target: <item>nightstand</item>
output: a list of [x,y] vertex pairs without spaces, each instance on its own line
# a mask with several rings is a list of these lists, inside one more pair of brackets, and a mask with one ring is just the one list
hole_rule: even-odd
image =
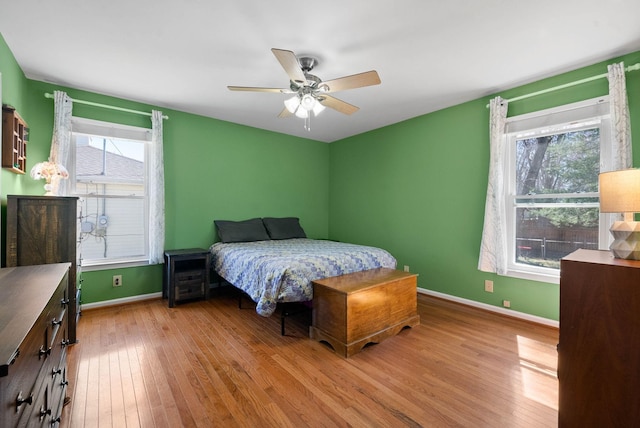
[[165,265],[163,277],[163,298],[168,298],[168,303],[169,307],[174,307],[177,302],[194,299],[207,299],[209,294],[209,274],[210,254],[207,249],[197,248],[188,249],[170,250],[164,253],[164,259]]

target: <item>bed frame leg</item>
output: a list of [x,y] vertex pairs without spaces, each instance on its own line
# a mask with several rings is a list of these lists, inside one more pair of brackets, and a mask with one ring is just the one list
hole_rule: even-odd
[[281,335],[284,336],[285,336],[285,320],[287,315],[284,311],[281,315]]

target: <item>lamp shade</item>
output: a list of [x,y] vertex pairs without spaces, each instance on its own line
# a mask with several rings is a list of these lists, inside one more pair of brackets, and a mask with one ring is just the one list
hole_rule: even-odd
[[295,115],[296,117],[300,118],[305,119],[309,117],[309,112],[305,109],[301,107],[300,107],[296,110]]
[[631,213],[640,212],[640,169],[627,169],[602,173],[599,176],[600,211],[606,213]]
[[316,116],[320,114],[325,108],[325,106],[320,103],[320,102],[316,100],[315,107],[314,105],[313,111]]
[[300,103],[300,98],[296,95],[284,101],[285,106],[290,113],[295,113]]
[[308,111],[312,111],[316,104],[316,101],[314,97],[309,94],[305,94],[302,98],[300,102],[301,106],[307,110]]

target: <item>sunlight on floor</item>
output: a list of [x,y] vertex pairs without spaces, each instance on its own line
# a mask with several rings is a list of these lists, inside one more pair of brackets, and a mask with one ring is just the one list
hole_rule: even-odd
[[557,357],[554,350],[550,352],[549,345],[523,336],[518,335],[517,338],[523,389],[523,394],[529,398],[556,410],[558,409]]

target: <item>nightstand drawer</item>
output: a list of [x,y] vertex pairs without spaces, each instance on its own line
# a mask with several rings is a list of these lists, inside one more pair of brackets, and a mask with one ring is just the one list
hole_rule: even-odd
[[175,273],[176,286],[183,284],[190,283],[195,283],[204,281],[205,273],[204,271],[200,269],[201,270],[181,271]]
[[205,292],[204,287],[204,283],[201,281],[196,281],[194,282],[189,282],[178,284],[176,284],[175,291],[175,300],[177,301],[194,298],[202,298]]

